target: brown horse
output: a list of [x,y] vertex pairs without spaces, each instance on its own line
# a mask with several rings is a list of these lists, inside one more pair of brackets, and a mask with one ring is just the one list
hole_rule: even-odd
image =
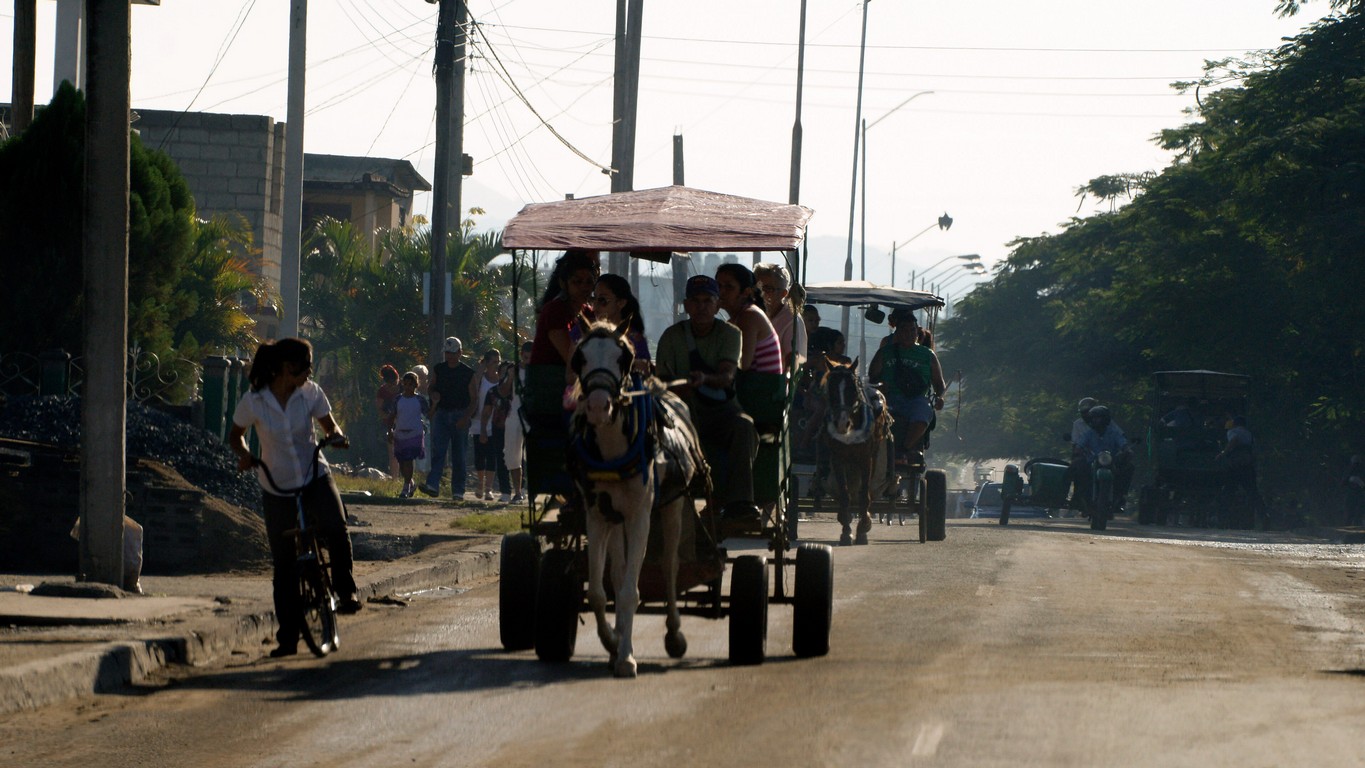
[[[857,372],[858,360],[847,365],[830,361],[821,383],[825,407],[825,438],[829,449],[842,530],[839,544],[867,544],[867,532],[873,527],[870,512],[873,490],[873,475],[879,464],[885,464],[884,448],[891,424],[891,417],[882,393],[862,381]],[[858,521],[855,540],[851,524],[856,510]]]

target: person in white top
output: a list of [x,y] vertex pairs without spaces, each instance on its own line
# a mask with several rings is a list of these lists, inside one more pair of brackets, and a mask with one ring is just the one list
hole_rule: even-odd
[[399,498],[412,498],[416,488],[413,473],[415,460],[425,456],[425,444],[426,430],[423,416],[430,406],[426,398],[418,394],[419,376],[410,370],[401,378],[401,393],[389,401],[385,415],[388,428],[388,439],[404,482]]
[[525,386],[526,368],[529,364],[533,342],[523,342],[520,352],[520,363],[515,369],[515,375],[505,376],[499,387],[501,395],[511,399],[509,415],[506,421],[504,437],[504,463],[509,472],[512,495],[509,500],[512,504],[523,502],[522,463],[523,465],[524,427],[520,414],[521,401],[519,389]]
[[[325,437],[345,446],[349,444],[332,416],[329,402],[321,387],[311,380],[312,350],[309,342],[294,337],[260,345],[253,359],[249,374],[250,388],[237,403],[227,446],[238,456],[240,472],[257,466],[246,442],[246,431],[254,427],[259,442],[262,461],[271,469],[275,484],[284,489],[301,488],[304,508],[323,535],[331,557],[332,582],[341,598],[338,612],[353,613],[361,608],[352,571],[352,553],[342,501],[325,459],[319,455],[316,476],[309,476],[316,440],[314,421],[322,427]],[[262,472],[258,471],[267,536],[273,561],[273,590],[278,646],[269,654],[276,658],[295,654],[300,636],[296,555],[293,540],[285,533],[297,526],[294,498],[274,492]]]
[[495,348],[489,348],[483,356],[478,369],[477,390],[472,411],[475,416],[471,431],[474,438],[476,478],[475,499],[494,500],[493,487],[496,478],[502,444],[493,445],[491,423],[479,417],[487,398],[488,392],[498,385],[502,354]]

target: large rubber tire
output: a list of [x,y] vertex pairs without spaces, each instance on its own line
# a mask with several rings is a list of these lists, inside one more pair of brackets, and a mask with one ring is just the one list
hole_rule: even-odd
[[806,542],[798,547],[795,560],[795,586],[793,624],[793,651],[797,657],[825,656],[829,650],[829,638],[832,622],[834,568],[832,547]]
[[734,665],[761,665],[765,659],[768,604],[768,570],[766,560],[758,555],[747,555],[737,558],[732,568],[729,627],[729,660]]
[[300,581],[301,634],[305,644],[316,657],[323,657],[337,649],[339,642],[334,597],[327,588],[319,568],[314,564],[301,565]]
[[925,478],[921,475],[914,479],[915,486],[911,502],[917,517],[919,542],[923,544],[929,540],[929,533],[927,509],[927,494]]
[[1112,478],[1103,478],[1098,472],[1095,481],[1095,501],[1090,520],[1090,529],[1097,531],[1106,531],[1108,519],[1113,509],[1113,491]]
[[501,541],[499,584],[499,618],[500,640],[505,650],[514,651],[532,649],[535,644],[535,615],[540,553],[538,541],[530,533],[506,534]]
[[946,537],[947,479],[944,470],[927,470],[925,474],[925,498],[926,536],[929,541],[943,541]]
[[1159,504],[1157,497],[1158,492],[1156,488],[1149,486],[1145,486],[1139,490],[1138,513],[1138,524],[1143,525],[1152,525],[1157,523]]
[[541,558],[536,595],[534,645],[539,660],[550,663],[564,663],[571,659],[575,651],[578,626],[578,616],[583,602],[584,590],[583,581],[575,566],[576,553],[569,550],[550,550]]

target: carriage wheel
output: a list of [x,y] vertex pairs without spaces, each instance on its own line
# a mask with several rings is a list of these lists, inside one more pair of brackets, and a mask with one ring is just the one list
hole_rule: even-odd
[[535,646],[535,607],[540,553],[537,539],[528,533],[506,534],[502,540],[500,555],[499,588],[499,618],[500,640],[505,649],[511,651],[527,650]]
[[944,470],[928,470],[925,474],[925,491],[924,516],[926,520],[927,537],[929,541],[943,541],[946,537],[947,479]]
[[734,665],[756,665],[764,662],[767,625],[768,595],[768,582],[767,563],[760,555],[747,555],[737,558],[732,568],[729,629],[729,660]]
[[575,568],[575,552],[568,550],[552,550],[545,553],[541,561],[536,595],[534,644],[539,660],[552,663],[562,663],[570,660],[575,650],[579,612],[582,605],[584,592],[582,579]]
[[832,620],[833,580],[834,575],[832,550],[828,545],[803,544],[797,549],[793,625],[793,650],[797,657],[825,656],[829,650],[829,638]]

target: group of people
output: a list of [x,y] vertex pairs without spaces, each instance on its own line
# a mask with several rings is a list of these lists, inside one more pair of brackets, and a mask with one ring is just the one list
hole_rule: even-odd
[[[607,322],[619,327],[624,324],[634,351],[637,370],[677,384],[676,390],[688,405],[693,422],[703,439],[726,449],[729,460],[714,478],[716,497],[725,518],[757,518],[751,471],[758,444],[756,425],[735,398],[735,375],[747,371],[779,374],[805,362],[807,341],[804,325],[787,300],[792,286],[786,268],[778,264],[758,264],[752,270],[740,264],[722,264],[714,275],[694,275],[686,281],[684,295],[685,318],[663,331],[655,350],[649,350],[641,308],[626,279],[616,274],[600,274],[597,253],[570,249],[558,260],[545,293],[538,304],[536,328],[530,356],[531,365],[563,365],[571,388],[573,375],[568,366],[583,320]],[[717,316],[724,309],[726,320]]]

